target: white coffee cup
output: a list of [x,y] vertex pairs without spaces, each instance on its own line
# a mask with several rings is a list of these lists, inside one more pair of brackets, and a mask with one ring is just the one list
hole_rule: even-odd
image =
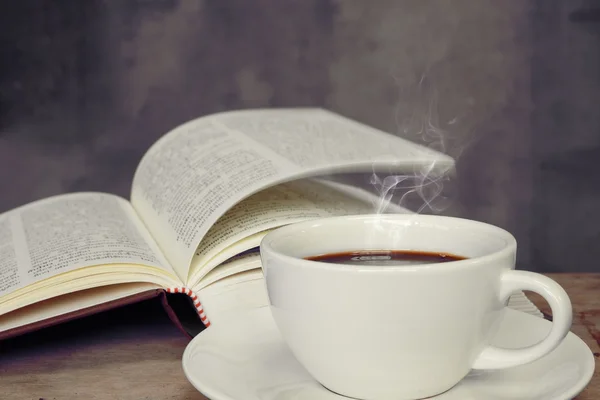
[[[272,315],[282,335],[295,357],[316,380],[329,390],[348,397],[371,400],[392,399],[421,399],[439,394],[453,387],[473,369],[499,369],[529,363],[546,355],[558,346],[569,331],[572,320],[571,303],[565,291],[554,281],[537,273],[515,270],[516,241],[511,234],[500,228],[476,221],[440,216],[387,214],[334,217],[292,224],[272,231],[262,241],[260,250]],[[502,319],[508,297],[517,290],[530,290],[543,296],[552,308],[553,322],[551,332],[536,345],[516,350],[509,350],[488,346]],[[407,266],[365,266],[335,264],[303,259],[311,256],[356,250],[412,250],[449,253],[469,258],[460,261]]]

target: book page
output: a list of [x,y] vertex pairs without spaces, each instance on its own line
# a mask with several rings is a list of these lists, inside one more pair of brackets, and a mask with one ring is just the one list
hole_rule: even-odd
[[168,263],[128,202],[116,196],[97,193],[77,193],[48,198],[19,208],[0,215],[0,252],[5,255],[0,261],[1,296],[11,293],[19,289],[50,277],[77,269],[91,266],[109,264],[136,264],[156,267],[173,276],[173,272]]
[[368,171],[379,164],[384,165],[404,164],[417,169],[437,167],[446,170],[453,164],[450,157],[391,134],[389,134],[325,110],[305,109],[254,110],[225,113],[217,115],[217,121],[228,129],[237,131],[303,169],[315,170],[323,168],[327,169],[339,167],[355,169],[361,166]]
[[319,109],[273,109],[226,112],[191,121],[173,130],[153,145],[143,158],[136,172],[132,187],[131,202],[168,259],[180,276],[187,276],[195,249],[208,230],[226,211],[246,197],[273,185],[299,178],[339,172],[366,172],[382,168],[413,173],[420,168],[454,164],[450,158],[402,139]]
[[18,264],[13,234],[11,228],[10,220],[7,215],[0,216],[0,294],[10,289],[19,285],[20,280]]
[[198,247],[192,261],[188,281],[191,286],[196,285],[202,277],[217,265],[234,255],[231,251],[224,251],[230,246],[249,236],[283,225],[315,218],[366,213],[371,212],[373,208],[371,203],[351,196],[346,193],[318,181],[306,179],[294,181],[274,186],[254,194],[232,207],[211,227]]
[[247,271],[257,269],[261,269],[262,265],[259,250],[260,249],[256,248],[252,251],[248,251],[230,258],[216,268],[207,273],[197,285],[192,286],[192,290],[197,293],[204,288],[222,279]]
[[200,122],[184,125],[155,144],[145,155],[136,172],[132,188],[131,202],[177,272],[179,276],[187,277],[191,259],[200,240],[218,217],[242,198],[284,175],[292,173],[295,167],[284,159],[271,154],[245,139],[241,134],[224,130],[207,119]]
[[254,269],[240,272],[215,282],[201,289],[196,292],[206,314],[211,322],[211,326],[218,326],[221,322],[231,316],[239,315],[248,311],[269,305],[268,295],[262,270],[260,267]]
[[116,300],[147,291],[156,289],[156,285],[145,283],[125,283],[123,284],[116,284],[79,291],[54,297],[13,311],[0,316],[0,333],[30,324],[46,320],[63,315]]

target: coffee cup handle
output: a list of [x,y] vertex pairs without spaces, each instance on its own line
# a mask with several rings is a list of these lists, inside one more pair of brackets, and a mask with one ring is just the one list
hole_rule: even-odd
[[550,305],[553,317],[552,327],[548,335],[539,343],[519,349],[504,349],[492,346],[485,348],[475,361],[472,369],[500,369],[512,367],[532,362],[548,354],[558,346],[569,332],[572,324],[572,307],[570,299],[564,289],[553,280],[540,274],[524,271],[509,270],[502,273],[499,297],[503,302],[508,299],[510,295],[519,290],[526,290],[535,292],[542,296]]

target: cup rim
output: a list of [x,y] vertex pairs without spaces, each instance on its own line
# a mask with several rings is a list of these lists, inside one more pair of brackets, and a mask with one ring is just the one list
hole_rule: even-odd
[[[306,268],[316,268],[334,271],[369,273],[393,272],[436,271],[450,271],[471,267],[516,253],[517,242],[514,236],[506,230],[495,225],[475,220],[465,218],[448,216],[419,214],[357,214],[316,218],[309,220],[293,223],[279,227],[267,233],[261,240],[259,249],[262,257],[263,250],[273,254],[290,264],[301,265]],[[304,228],[314,228],[315,225],[332,223],[342,220],[370,220],[384,218],[390,220],[405,220],[410,219],[416,222],[445,221],[450,223],[476,227],[480,229],[484,229],[488,232],[493,232],[505,240],[506,244],[500,249],[481,256],[444,263],[425,263],[412,267],[404,265],[400,266],[391,266],[340,264],[306,259],[286,254],[275,249],[272,245],[272,241]]]

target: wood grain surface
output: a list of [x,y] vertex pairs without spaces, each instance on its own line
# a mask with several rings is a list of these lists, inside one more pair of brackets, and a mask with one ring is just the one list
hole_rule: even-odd
[[[206,400],[185,378],[181,365],[182,354],[188,341],[172,324],[157,301],[148,301],[68,323],[0,343],[0,399],[32,400],[95,399],[141,400],[148,399]],[[600,352],[600,274],[549,274],[567,290],[572,300],[575,314],[572,331],[584,340],[596,354],[597,367],[593,380],[577,400],[600,400],[600,376],[598,356]],[[529,295],[541,309],[549,313],[548,307],[537,295]]]

